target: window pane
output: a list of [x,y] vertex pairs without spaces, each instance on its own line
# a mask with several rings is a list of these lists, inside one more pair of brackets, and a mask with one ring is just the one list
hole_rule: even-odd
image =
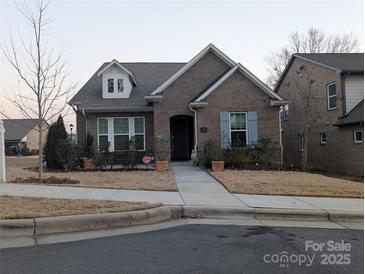
[[108,93],[113,93],[114,91],[114,79],[108,79]]
[[231,128],[232,130],[237,129],[246,129],[246,113],[232,113],[230,114],[231,122]]
[[105,150],[107,149],[109,145],[108,140],[108,136],[99,136],[99,150]]
[[135,135],[135,149],[138,150],[144,150],[144,135]]
[[129,127],[128,118],[114,118],[114,134],[128,134],[129,132]]
[[355,141],[359,141],[358,142],[362,141],[363,137],[362,136],[362,132],[360,131],[356,131],[355,134]]
[[114,138],[114,149],[115,151],[122,150],[127,150],[129,146],[129,136],[127,135],[115,135]]
[[239,131],[235,132],[231,132],[231,145],[234,147],[240,146],[244,146],[247,145],[246,134],[246,132],[244,131]]
[[336,95],[336,84],[330,84],[328,87],[328,96],[332,96]]
[[119,93],[123,92],[124,88],[124,79],[118,79],[118,92],[121,92]]
[[141,118],[135,118],[135,133],[144,133],[144,125],[143,120],[145,119]]
[[332,108],[336,108],[336,96],[332,97],[330,97],[329,100],[329,108],[331,109]]
[[108,119],[106,118],[101,118],[99,119],[98,120],[99,123],[98,128],[98,133],[101,134],[108,134]]

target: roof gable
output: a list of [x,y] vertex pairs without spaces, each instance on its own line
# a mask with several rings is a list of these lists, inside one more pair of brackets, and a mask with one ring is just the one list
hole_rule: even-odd
[[30,131],[36,127],[38,123],[38,119],[3,119],[5,131],[5,140],[8,141],[17,141],[23,139]]
[[364,53],[297,53],[292,55],[288,63],[280,77],[278,82],[274,89],[274,92],[277,92],[282,82],[295,59],[296,58],[310,62],[326,68],[334,70],[339,73],[364,73]]
[[279,95],[275,93],[258,78],[242,65],[239,62],[238,64],[234,66],[234,67],[227,71],[207,89],[198,96],[194,101],[195,102],[200,102],[205,99],[217,88],[228,79],[232,75],[237,71],[241,73],[250,80],[265,93],[271,98],[277,100],[283,100]]
[[164,90],[176,80],[185,72],[201,59],[210,51],[212,52],[219,57],[219,58],[232,67],[236,64],[236,63],[216,47],[212,44],[210,44],[206,47],[195,56],[184,66],[174,74],[166,81],[152,92],[150,95],[151,96],[159,95]]
[[132,83],[135,85],[137,85],[137,82],[132,72],[128,70],[128,69],[115,59],[113,59],[109,64],[105,66],[99,71],[98,70],[97,76],[99,76],[101,75],[111,67],[114,65],[116,65],[117,66],[128,74]]

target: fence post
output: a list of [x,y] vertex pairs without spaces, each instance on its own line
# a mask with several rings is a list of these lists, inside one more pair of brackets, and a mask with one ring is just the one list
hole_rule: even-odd
[[4,182],[6,181],[5,164],[5,135],[4,137],[5,130],[3,121],[0,118],[0,182]]

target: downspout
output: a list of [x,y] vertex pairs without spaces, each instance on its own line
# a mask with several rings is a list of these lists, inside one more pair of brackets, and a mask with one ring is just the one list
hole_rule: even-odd
[[87,138],[88,128],[88,124],[86,112],[83,108],[81,112],[82,114],[85,118],[85,152],[86,154],[87,146]]
[[190,104],[189,103],[189,108],[194,114],[194,152],[196,156],[197,154],[197,141],[198,137],[197,132],[197,114],[196,110],[192,108]]
[[279,115],[279,138],[280,154],[280,163],[282,167],[283,164],[283,152],[282,135],[282,130],[283,132],[282,125],[280,110],[280,107],[279,109],[279,113],[278,111]]

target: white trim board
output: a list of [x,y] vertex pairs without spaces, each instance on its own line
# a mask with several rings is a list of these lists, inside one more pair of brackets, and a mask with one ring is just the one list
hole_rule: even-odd
[[258,78],[242,65],[238,63],[222,77],[204,93],[193,102],[199,102],[207,97],[226,80],[234,73],[238,70],[239,71],[245,76],[258,86],[261,90],[271,97],[271,98],[279,100],[283,100],[279,95],[275,93],[268,87]]
[[212,44],[209,44],[186,64],[166,81],[151,93],[150,96],[156,95],[161,93],[164,90],[172,83],[176,80],[185,72],[189,69],[203,57],[211,50],[223,61],[232,67],[236,65],[236,63],[216,47]]

